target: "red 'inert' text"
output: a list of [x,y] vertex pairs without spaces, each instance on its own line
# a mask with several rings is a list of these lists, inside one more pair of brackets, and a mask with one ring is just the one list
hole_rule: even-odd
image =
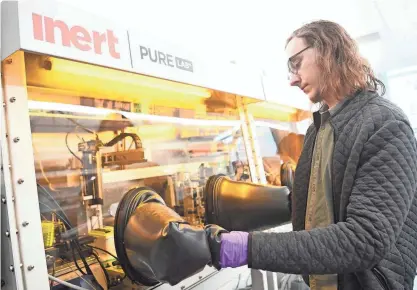
[[90,51],[93,49],[96,54],[102,55],[103,51],[103,44],[107,44],[108,49],[111,56],[116,59],[120,59],[120,53],[116,51],[116,46],[118,43],[118,39],[112,30],[106,30],[106,32],[102,33],[95,31],[91,32],[81,26],[76,26],[70,27],[63,21],[59,20],[55,20],[49,17],[43,16],[34,13],[32,14],[34,38],[40,41],[44,41],[55,44],[56,42],[55,36],[56,30],[60,30],[62,45],[67,47],[71,47],[73,46],[82,51]]

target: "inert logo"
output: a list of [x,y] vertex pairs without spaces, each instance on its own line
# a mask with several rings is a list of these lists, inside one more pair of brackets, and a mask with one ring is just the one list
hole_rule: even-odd
[[56,42],[55,35],[58,30],[61,36],[61,45],[68,47],[74,47],[82,51],[89,51],[94,50],[94,54],[103,55],[103,49],[107,48],[110,56],[115,59],[120,59],[120,53],[116,51],[116,46],[119,42],[118,38],[115,36],[113,31],[107,29],[106,32],[89,31],[85,28],[77,25],[70,28],[63,20],[55,20],[49,17],[43,16],[34,13],[32,14],[33,28],[33,33],[35,40],[44,41],[55,44]]

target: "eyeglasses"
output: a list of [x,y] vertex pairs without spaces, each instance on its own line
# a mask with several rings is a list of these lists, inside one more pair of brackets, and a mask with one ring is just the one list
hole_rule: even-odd
[[288,61],[289,79],[291,76],[292,75],[297,75],[298,73],[298,71],[301,65],[302,59],[296,60],[294,59],[308,49],[311,47],[309,46],[308,46],[303,49],[289,58]]

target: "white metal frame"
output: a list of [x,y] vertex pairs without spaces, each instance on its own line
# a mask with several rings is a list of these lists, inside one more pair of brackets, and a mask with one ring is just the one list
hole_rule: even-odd
[[265,184],[267,183],[264,169],[256,132],[256,127],[252,115],[248,111],[247,105],[244,101],[242,97],[238,97],[238,106],[240,117],[242,123],[244,140],[248,156],[249,164],[251,171],[252,176],[254,176],[253,181],[255,183]]
[[24,57],[24,53],[20,51],[15,53],[4,61],[3,72],[3,112],[1,137],[5,186],[6,190],[5,195],[9,219],[9,229],[14,265],[12,265],[18,289],[49,289],[41,223],[37,192],[29,114],[28,115],[26,81]]
[[[13,287],[13,289],[19,289],[17,285],[23,282],[19,271],[15,277],[14,265],[19,265],[20,261],[18,248],[14,249],[13,250],[12,243],[16,243],[17,236],[15,235],[10,236],[10,232],[15,230],[15,218],[13,205],[11,205],[12,213],[10,217],[8,208],[7,197],[6,186],[10,185],[9,181],[6,185],[5,179],[5,175],[9,174],[9,162],[3,162],[3,152],[1,152],[1,148],[3,148],[3,144],[1,144],[0,151],[1,177],[0,175],[1,201],[0,207],[1,217],[1,230],[0,234],[2,235],[1,242],[1,262],[0,266],[2,283],[5,282],[5,287]],[[5,132],[4,123],[4,112],[3,106],[0,110],[0,140],[3,140],[2,132]],[[3,104],[3,89],[0,92],[0,102]],[[0,86],[2,83],[0,78],[0,80]],[[3,172],[7,170],[7,173]],[[13,198],[8,199],[12,200]]]

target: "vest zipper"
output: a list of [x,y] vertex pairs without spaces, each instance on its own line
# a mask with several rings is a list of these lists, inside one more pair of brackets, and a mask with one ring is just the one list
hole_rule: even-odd
[[[330,162],[331,174],[331,185],[332,197],[333,211],[334,223],[335,225],[338,221],[338,209],[336,209],[336,204],[335,200],[336,200],[334,191],[335,187],[334,182],[335,178],[334,177],[334,169],[333,162],[335,153],[336,137],[336,131],[334,126],[331,121],[330,119],[329,123],[332,128],[333,138],[333,146],[332,157]],[[338,289],[344,290],[344,284],[342,281],[343,277],[342,275],[338,275],[337,283],[338,285]]]
[[329,122],[332,128],[333,134],[333,144],[332,157],[330,162],[331,174],[331,183],[332,189],[331,187],[332,193],[332,197],[333,197],[332,201],[333,205],[333,211],[334,221],[335,225],[338,221],[338,217],[339,218],[337,213],[338,211],[338,209],[336,209],[336,205],[335,201],[336,199],[334,191],[335,188],[334,183],[335,178],[334,177],[334,173],[333,162],[335,153],[336,137],[336,131],[334,126],[331,121],[330,119]]
[[375,266],[372,270],[372,271],[374,275],[377,279],[379,283],[384,290],[391,290],[388,283],[386,278],[385,275],[377,268]]

